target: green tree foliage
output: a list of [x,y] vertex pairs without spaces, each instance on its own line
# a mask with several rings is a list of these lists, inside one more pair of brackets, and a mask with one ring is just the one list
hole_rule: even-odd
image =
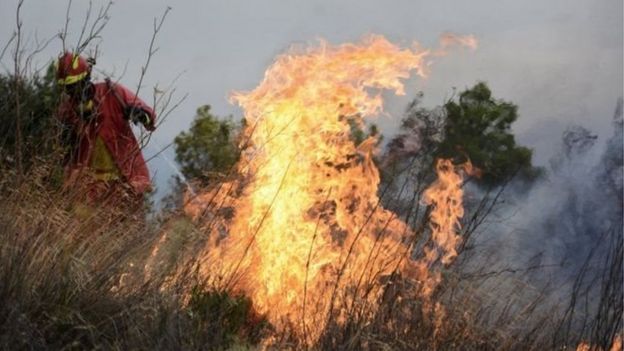
[[457,162],[463,162],[468,159],[483,172],[480,183],[484,185],[498,185],[517,173],[528,178],[534,178],[539,172],[531,165],[532,151],[525,147],[517,145],[513,134],[510,129],[511,124],[518,118],[518,109],[515,104],[493,98],[491,91],[485,82],[480,82],[473,87],[461,92],[458,99],[452,99],[444,105],[446,120],[444,128],[444,137],[438,146],[437,157],[452,158]]
[[59,100],[59,93],[55,83],[55,71],[54,66],[50,64],[44,75],[35,74],[31,77],[20,77],[16,80],[13,75],[0,75],[0,150],[1,162],[10,164],[15,162],[14,158],[16,154],[17,118],[17,107],[19,103],[20,130],[23,139],[19,146],[24,157],[24,166],[28,167],[35,157],[40,157],[50,154],[58,144],[57,137],[59,129],[54,116]]
[[239,128],[230,117],[226,119],[220,119],[211,113],[209,105],[198,107],[195,118],[189,131],[180,133],[174,140],[177,161],[182,167],[182,172],[187,178],[197,180],[206,185],[216,174],[226,172],[238,160],[239,150],[236,141]]

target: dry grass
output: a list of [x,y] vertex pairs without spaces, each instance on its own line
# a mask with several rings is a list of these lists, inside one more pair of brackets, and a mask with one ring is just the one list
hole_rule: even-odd
[[[194,250],[205,243],[205,233],[183,215],[173,214],[147,221],[139,214],[110,207],[84,209],[73,200],[75,193],[61,193],[53,180],[58,171],[50,162],[40,161],[22,183],[16,184],[10,169],[3,169],[0,187],[0,301],[0,349],[209,349],[252,348],[261,343],[274,349],[373,350],[524,350],[573,349],[584,339],[607,349],[621,327],[621,286],[622,239],[614,238],[612,258],[607,262],[598,309],[590,313],[577,310],[572,318],[548,301],[547,293],[533,289],[520,279],[497,276],[481,280],[467,279],[459,273],[462,267],[451,267],[445,271],[445,282],[434,295],[432,311],[424,308],[410,283],[399,276],[384,278],[385,292],[376,305],[353,309],[344,322],[331,321],[317,343],[309,345],[292,330],[275,330],[253,311],[252,302],[247,298],[207,286],[194,272]],[[154,254],[156,244],[160,250]]]
[[72,201],[73,194],[65,194],[48,186],[53,169],[44,164],[28,174],[29,181],[16,185],[11,180],[10,170],[4,170],[1,187],[0,220],[0,299],[0,349],[219,349],[257,341],[255,326],[246,319],[251,311],[249,301],[243,297],[236,297],[206,288],[190,271],[166,282],[167,272],[147,277],[143,267],[159,234],[153,223],[147,223],[138,213],[125,213],[113,208],[83,208]]

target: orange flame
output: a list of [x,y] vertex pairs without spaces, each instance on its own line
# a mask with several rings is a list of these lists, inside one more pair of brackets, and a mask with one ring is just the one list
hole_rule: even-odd
[[462,201],[463,195],[462,185],[463,179],[459,171],[463,169],[466,174],[474,174],[473,168],[470,162],[458,167],[449,160],[439,159],[436,163],[436,172],[438,179],[424,192],[424,201],[427,205],[431,205],[430,224],[433,245],[424,247],[424,256],[414,263],[417,279],[423,283],[421,293],[424,298],[429,298],[437,285],[441,282],[441,273],[431,267],[438,261],[447,266],[457,255],[456,247],[460,242],[460,236],[457,234],[460,228],[460,220],[463,216],[464,212]]
[[[581,341],[578,346],[577,345],[576,351],[603,351],[603,349],[602,348],[598,346],[594,346],[584,341]],[[616,335],[613,339],[611,343],[611,347],[608,349],[611,351],[619,351],[623,350],[623,346],[622,337],[621,335]]]
[[[362,119],[382,113],[383,103],[379,90],[387,89],[404,95],[403,79],[408,78],[412,70],[419,76],[425,75],[429,51],[401,49],[380,36],[371,36],[360,45],[348,44],[333,46],[323,42],[317,47],[280,56],[266,72],[263,80],[257,88],[247,93],[235,93],[232,99],[244,109],[247,126],[244,132],[245,147],[237,170],[243,180],[221,184],[217,189],[199,196],[186,208],[195,218],[206,212],[217,213],[226,207],[234,210],[229,219],[211,217],[207,226],[211,232],[211,240],[201,268],[207,276],[227,277],[226,284],[249,295],[259,313],[265,313],[274,325],[303,323],[301,331],[315,338],[324,326],[327,313],[334,305],[353,306],[356,295],[368,302],[375,302],[381,289],[376,283],[380,277],[415,263],[405,259],[405,238],[411,235],[410,229],[393,213],[382,208],[377,193],[380,177],[371,157],[377,140],[370,138],[356,147],[350,137],[349,119],[362,123]],[[437,169],[440,180],[426,193],[426,202],[435,206],[432,217],[435,228],[433,238],[436,244],[418,264],[429,266],[439,258],[446,264],[456,255],[458,217],[462,215],[460,178],[449,161],[439,161]],[[428,281],[430,276],[421,271],[418,277]],[[433,289],[435,283],[426,283],[428,289]]]

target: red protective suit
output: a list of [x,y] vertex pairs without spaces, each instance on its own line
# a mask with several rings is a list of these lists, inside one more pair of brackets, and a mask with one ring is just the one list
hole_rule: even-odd
[[58,113],[59,120],[67,127],[73,129],[74,137],[73,149],[66,166],[66,179],[68,183],[75,182],[89,167],[97,137],[101,138],[113,159],[122,177],[121,181],[129,185],[135,194],[141,194],[151,189],[149,172],[135,136],[132,131],[128,121],[124,115],[124,110],[130,106],[135,106],[145,111],[149,116],[151,122],[146,127],[149,131],[154,129],[156,116],[153,110],[133,93],[123,86],[108,81],[93,84],[94,92],[92,100],[94,104],[92,118],[88,119],[81,118],[76,111],[76,107],[79,103],[69,98],[60,105]]

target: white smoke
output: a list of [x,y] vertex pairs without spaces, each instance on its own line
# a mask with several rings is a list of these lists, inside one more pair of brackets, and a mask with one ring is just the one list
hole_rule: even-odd
[[[599,139],[585,127],[571,126],[563,133],[560,151],[552,158],[545,178],[528,187],[524,186],[511,187],[504,197],[504,204],[488,218],[487,222],[473,238],[474,253],[469,254],[461,268],[462,274],[492,278],[479,289],[499,292],[485,298],[490,303],[504,305],[509,302],[520,304],[529,302],[536,297],[541,297],[542,314],[565,316],[572,303],[579,304],[572,296],[579,300],[583,297],[583,307],[574,306],[576,319],[591,318],[595,314],[604,293],[604,279],[612,264],[617,264],[618,257],[613,257],[613,242],[621,243],[623,232],[623,136],[622,101],[619,99],[613,121],[614,135],[603,144],[603,149],[597,147]],[[621,278],[615,293],[622,295]],[[571,325],[581,328],[584,322]],[[621,304],[612,308],[621,309]]]

